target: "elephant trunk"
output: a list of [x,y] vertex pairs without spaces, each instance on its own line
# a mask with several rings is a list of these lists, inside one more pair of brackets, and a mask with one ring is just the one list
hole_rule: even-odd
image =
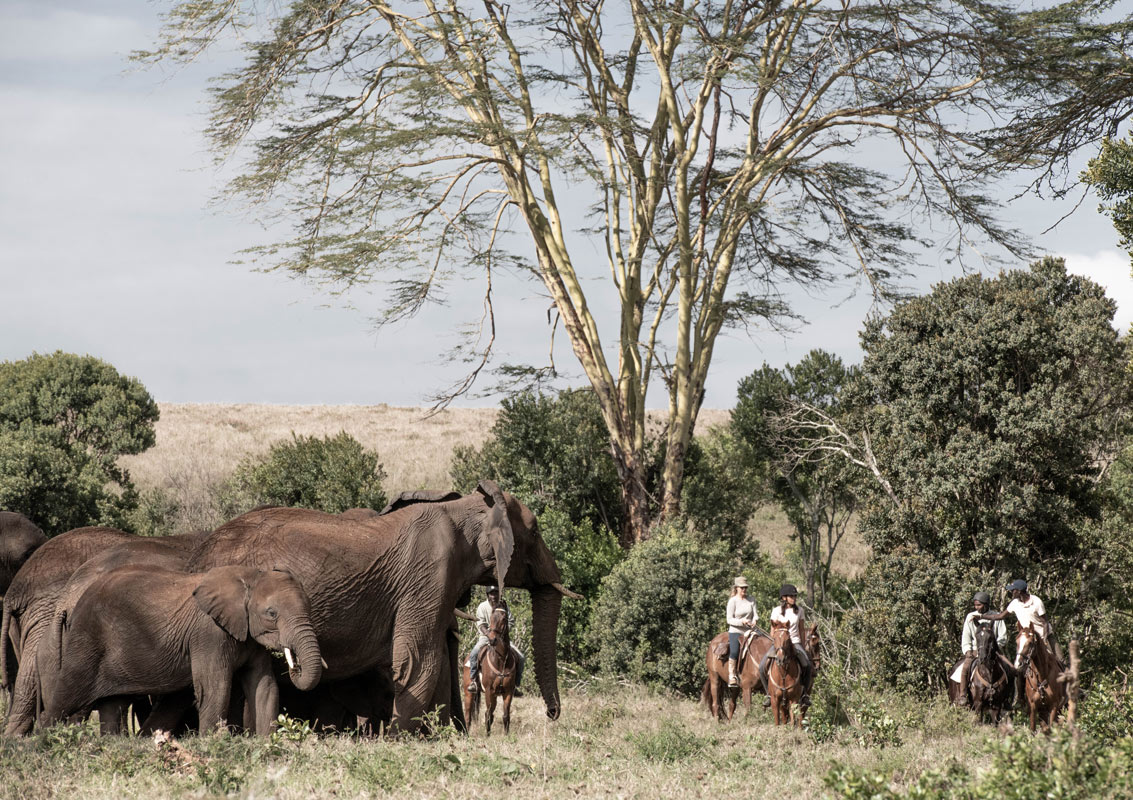
[[560,713],[560,706],[557,670],[557,631],[561,609],[562,595],[552,586],[542,586],[531,590],[533,650],[536,679],[546,706],[547,716],[551,719],[557,719]]
[[280,641],[288,662],[289,676],[293,684],[302,691],[310,691],[320,682],[323,670],[323,662],[320,649],[314,629],[309,621],[280,627]]

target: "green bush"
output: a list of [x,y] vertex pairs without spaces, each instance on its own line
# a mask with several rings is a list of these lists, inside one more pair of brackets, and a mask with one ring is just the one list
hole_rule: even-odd
[[735,549],[753,547],[747,536],[747,522],[765,497],[765,480],[752,463],[749,450],[726,428],[711,429],[707,435],[695,439],[686,459],[686,474],[682,492],[682,512],[697,531],[706,537],[723,541]]
[[752,584],[751,594],[756,598],[777,594],[777,586],[769,590],[764,564],[744,565],[723,543],[695,537],[676,526],[668,526],[634,548],[603,581],[600,595],[591,612],[590,636],[601,670],[692,696],[699,692],[706,677],[705,657],[708,641],[723,629],[729,590],[734,576],[743,572]]
[[1077,741],[1066,729],[1057,729],[1049,740],[1036,739],[1027,732],[989,743],[985,758],[989,766],[973,774],[956,763],[926,771],[912,780],[906,788],[894,788],[890,775],[880,771],[850,767],[833,767],[824,781],[837,798],[848,800],[896,800],[901,797],[921,800],[1076,800],[1105,797],[1111,800],[1128,800],[1133,797],[1133,739],[1125,738],[1108,745],[1085,738]]
[[137,494],[127,472],[118,466],[119,456],[140,453],[155,443],[154,423],[159,418],[157,405],[139,381],[121,375],[109,364],[93,357],[56,352],[50,355],[34,354],[26,360],[0,363],[0,507],[25,514],[50,535],[93,523],[129,528],[127,517],[136,506]]
[[267,504],[316,509],[337,514],[350,508],[382,509],[388,501],[381,482],[386,476],[376,452],[366,450],[359,442],[344,431],[333,437],[298,436],[293,433],[291,440],[274,444],[263,458],[246,460],[236,469],[222,501],[229,515],[243,512],[254,506]]
[[558,655],[564,661],[589,667],[593,665],[594,650],[588,636],[590,614],[599,593],[602,581],[622,558],[624,554],[611,531],[603,527],[595,528],[588,519],[574,524],[566,513],[551,506],[539,516],[539,530],[561,570],[564,584],[584,596],[583,600],[564,601],[558,631]]

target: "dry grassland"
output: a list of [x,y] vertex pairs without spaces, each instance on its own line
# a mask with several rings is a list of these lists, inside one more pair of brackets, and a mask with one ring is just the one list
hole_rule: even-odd
[[[301,406],[255,404],[160,404],[156,446],[142,454],[121,459],[140,489],[161,488],[177,499],[182,509],[176,530],[214,527],[224,521],[217,517],[215,498],[217,490],[243,459],[264,454],[273,443],[290,439],[291,435],[332,436],[344,430],[368,449],[377,451],[387,476],[384,482],[388,495],[423,488],[450,488],[449,466],[455,446],[482,446],[498,416],[498,408],[454,408],[429,416],[424,408],[381,405]],[[789,523],[779,510],[767,506],[749,521],[749,531],[775,563],[791,563],[794,545]],[[836,556],[835,571],[850,578],[860,573],[868,557],[868,548],[853,533],[845,538]],[[704,409],[697,423],[700,434],[728,422],[730,410]],[[664,415],[651,411],[651,421],[658,426]]]
[[217,736],[184,738],[179,754],[162,756],[150,740],[95,736],[92,729],[58,728],[25,740],[0,740],[0,797],[24,800],[118,798],[247,797],[304,800],[316,797],[369,798],[596,798],[657,800],[661,798],[766,798],[804,800],[829,795],[823,779],[833,766],[879,769],[892,776],[894,786],[906,786],[924,770],[945,765],[953,758],[969,765],[984,752],[995,731],[973,725],[967,715],[941,701],[923,705],[899,704],[891,708],[899,719],[900,739],[881,748],[863,743],[854,728],[846,728],[833,739],[819,743],[806,733],[773,727],[765,710],[721,724],[711,720],[703,705],[640,688],[590,682],[565,690],[561,720],[548,722],[537,697],[516,699],[510,735],[498,727],[488,739],[478,727],[470,736],[444,735],[432,740],[363,740],[307,737],[298,742],[279,732],[270,739]]

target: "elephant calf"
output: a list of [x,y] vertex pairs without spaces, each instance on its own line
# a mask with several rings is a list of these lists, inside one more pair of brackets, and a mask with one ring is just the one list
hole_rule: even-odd
[[245,698],[245,726],[263,735],[270,732],[278,711],[278,691],[268,650],[282,650],[287,658],[291,680],[299,689],[311,689],[321,680],[322,661],[305,592],[289,572],[266,572],[242,566],[222,566],[197,574],[127,566],[112,571],[92,582],[76,603],[60,644],[61,664],[43,721],[47,726],[119,695],[166,694],[192,686],[199,714],[201,732],[210,731],[226,719],[234,677],[239,674]]

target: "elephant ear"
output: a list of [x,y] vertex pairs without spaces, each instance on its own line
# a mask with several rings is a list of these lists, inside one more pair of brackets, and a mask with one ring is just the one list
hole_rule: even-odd
[[388,514],[405,507],[419,503],[432,503],[447,502],[462,497],[459,493],[452,491],[426,490],[417,490],[419,491],[403,492],[378,513],[382,515]]
[[494,481],[484,479],[479,482],[477,489],[487,499],[488,511],[488,519],[485,528],[485,534],[495,554],[496,566],[496,584],[503,591],[506,576],[514,550],[514,535],[508,514],[507,504],[502,492]]
[[246,641],[249,633],[247,604],[250,594],[250,573],[254,572],[244,568],[227,566],[215,568],[206,572],[193,593],[194,598],[199,607],[230,635],[238,641]]

